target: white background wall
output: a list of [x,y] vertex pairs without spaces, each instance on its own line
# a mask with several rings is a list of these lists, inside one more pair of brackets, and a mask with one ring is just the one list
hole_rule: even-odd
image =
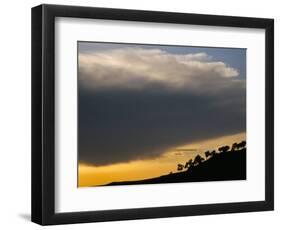
[[[0,77],[0,144],[1,148],[0,171],[0,223],[1,229],[38,229],[39,226],[30,222],[30,171],[31,167],[30,160],[30,126],[31,122],[30,85],[30,22],[31,18],[30,11],[31,7],[43,3],[78,5],[119,8],[124,8],[183,12],[227,15],[275,18],[275,118],[275,195],[275,212],[268,212],[250,213],[173,218],[101,223],[68,225],[68,229],[138,229],[168,229],[181,228],[194,230],[207,228],[212,229],[277,229],[281,222],[281,201],[280,197],[281,183],[280,177],[281,171],[280,163],[281,137],[281,105],[280,101],[281,91],[280,68],[278,64],[281,52],[280,41],[280,7],[277,0],[252,1],[238,0],[233,1],[217,0],[198,0],[194,1],[180,0],[165,1],[161,0],[141,0],[137,1],[131,0],[116,1],[112,0],[97,0],[93,1],[77,0],[35,1],[37,0],[21,1],[1,1],[1,16],[0,55],[1,60]],[[55,226],[56,229],[62,229],[67,226]]]

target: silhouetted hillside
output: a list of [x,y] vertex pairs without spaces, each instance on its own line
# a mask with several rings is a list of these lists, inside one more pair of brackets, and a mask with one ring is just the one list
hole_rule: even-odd
[[198,165],[189,167],[186,171],[165,175],[158,177],[149,179],[134,181],[113,182],[106,185],[122,185],[145,184],[170,183],[185,182],[215,181],[234,180],[246,180],[246,147],[245,149],[240,150],[224,152],[219,154],[216,154],[199,164]]

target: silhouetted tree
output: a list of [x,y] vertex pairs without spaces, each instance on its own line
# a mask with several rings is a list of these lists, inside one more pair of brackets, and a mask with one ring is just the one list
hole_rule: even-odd
[[177,169],[178,171],[182,171],[184,167],[184,165],[180,164],[178,164],[178,168]]
[[241,149],[246,147],[246,141],[243,141],[237,144],[237,149]]
[[231,151],[235,151],[237,149],[237,145],[239,145],[235,142],[236,143],[233,143],[231,150]]
[[204,159],[205,158],[203,158],[198,154],[195,158],[193,162],[195,164],[193,165],[197,165],[201,164]]
[[212,158],[213,157],[217,155],[216,151],[214,149],[211,153]]
[[228,146],[223,146],[218,149],[221,153],[223,153],[227,152],[230,148],[229,146]]
[[187,161],[184,167],[186,169],[193,166],[193,162],[191,158],[188,162]]
[[210,151],[206,151],[205,154],[206,159],[210,156],[212,156],[212,153]]

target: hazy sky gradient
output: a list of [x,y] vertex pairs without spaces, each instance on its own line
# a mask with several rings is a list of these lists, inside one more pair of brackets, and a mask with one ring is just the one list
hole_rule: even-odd
[[137,45],[78,42],[79,56],[79,73],[78,77],[79,95],[79,122],[78,126],[79,138],[79,162],[84,165],[103,166],[140,160],[147,160],[159,158],[169,149],[210,139],[246,132],[246,49],[183,47],[148,45]]

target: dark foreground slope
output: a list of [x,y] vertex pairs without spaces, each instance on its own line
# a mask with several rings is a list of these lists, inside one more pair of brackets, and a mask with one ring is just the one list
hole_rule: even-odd
[[147,179],[143,180],[133,181],[113,182],[106,185],[122,185],[145,184],[172,183],[183,182],[189,182],[212,181],[235,180],[246,180],[246,149],[236,151],[231,151],[224,153],[216,155],[204,161],[200,164],[196,166],[191,167],[187,170],[183,172],[169,174],[154,178]]

